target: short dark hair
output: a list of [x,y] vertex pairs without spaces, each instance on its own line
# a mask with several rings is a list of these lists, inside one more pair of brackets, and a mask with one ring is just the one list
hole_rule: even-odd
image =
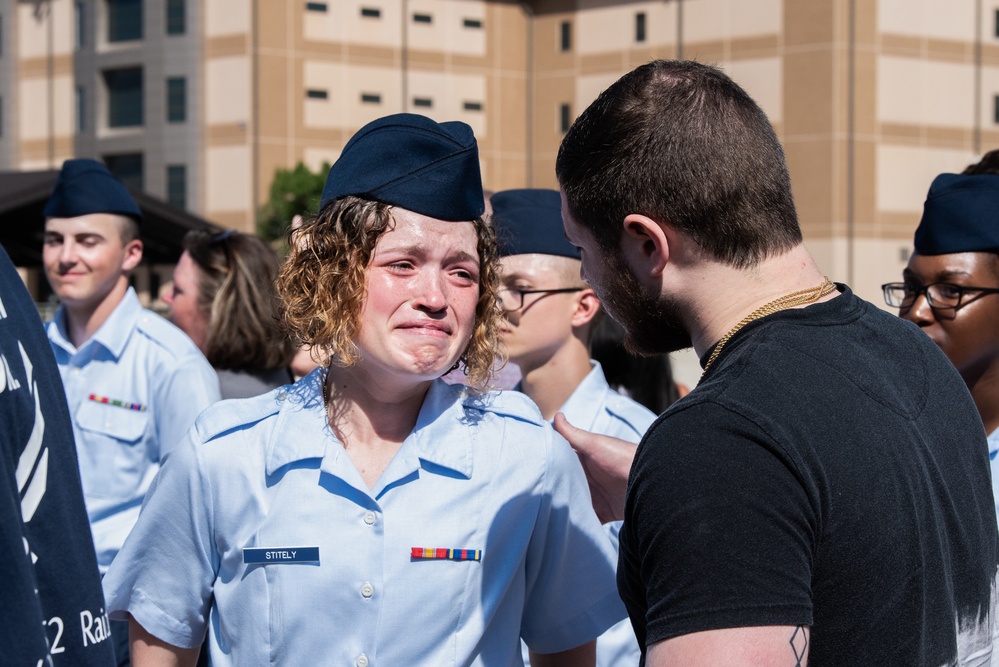
[[198,305],[209,317],[208,333],[205,343],[205,356],[215,369],[264,371],[288,367],[297,349],[293,340],[285,334],[281,325],[279,303],[275,285],[280,265],[277,252],[257,236],[231,231],[214,234],[194,230],[185,236],[183,246],[199,270]]
[[556,173],[574,221],[588,229],[605,251],[617,251],[622,230],[621,223],[628,214],[641,214],[671,226],[690,237],[712,258],[743,269],[790,249],[802,241],[783,150],[766,115],[744,90],[718,69],[697,62],[657,60],[635,69],[610,86],[576,119],[561,143],[556,162]]
[[999,175],[999,149],[994,149],[984,154],[978,162],[968,166],[961,173],[964,175]]

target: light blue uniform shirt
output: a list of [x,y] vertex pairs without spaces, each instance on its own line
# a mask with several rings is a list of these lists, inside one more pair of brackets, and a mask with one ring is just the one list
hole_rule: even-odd
[[[121,619],[126,611],[155,636],[175,646],[196,647],[207,630],[213,667],[236,665],[473,665],[485,667],[519,665],[521,635],[540,653],[563,651],[590,641],[626,615],[614,584],[615,552],[591,509],[588,489],[578,458],[523,395],[511,391],[471,396],[464,387],[437,381],[430,386],[415,427],[371,490],[327,425],[321,396],[322,368],[297,383],[255,398],[222,402],[208,409],[165,464],[148,497],[138,524],[103,581],[110,615]],[[481,550],[481,560],[412,558],[413,547]]]
[[[560,409],[572,426],[592,432],[610,436],[637,443],[657,416],[647,408],[610,388],[599,363],[591,359],[592,369]],[[626,618],[616,624],[599,637],[597,643],[597,667],[637,667],[642,655],[630,620]],[[621,521],[615,521],[603,525],[616,549],[618,544]]]
[[93,336],[77,350],[67,338],[64,307],[46,329],[64,383],[73,424],[85,500],[101,573],[106,571],[136,521],[143,498],[166,453],[180,440],[203,409],[220,398],[217,376],[200,351],[182,331],[159,316],[142,307],[131,287],[122,301]]

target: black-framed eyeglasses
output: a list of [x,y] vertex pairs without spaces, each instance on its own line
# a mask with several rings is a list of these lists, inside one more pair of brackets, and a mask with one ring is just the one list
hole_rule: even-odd
[[912,283],[897,282],[882,285],[883,295],[888,306],[899,308],[910,308],[920,294],[924,294],[931,309],[939,310],[955,310],[961,306],[966,295],[973,293],[980,294],[990,294],[999,293],[999,288],[965,286],[942,282],[923,286]]
[[524,308],[524,296],[532,294],[548,294],[569,293],[582,291],[586,287],[575,287],[572,288],[528,290],[515,288],[505,288],[499,291],[497,295],[501,309],[505,312],[515,312]]

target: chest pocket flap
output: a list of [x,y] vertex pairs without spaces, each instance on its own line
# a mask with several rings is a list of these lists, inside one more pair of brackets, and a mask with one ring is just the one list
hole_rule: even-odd
[[105,435],[124,442],[136,442],[142,438],[146,430],[149,420],[149,412],[133,410],[91,401],[86,401],[80,405],[77,415],[77,424],[81,429],[101,433]]

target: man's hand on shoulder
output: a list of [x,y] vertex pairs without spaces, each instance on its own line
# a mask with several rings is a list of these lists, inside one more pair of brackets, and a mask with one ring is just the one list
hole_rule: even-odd
[[807,662],[810,634],[808,626],[764,626],[760,627],[732,628],[691,633],[653,644],[647,649],[646,667],[724,667],[728,666],[805,667]]
[[594,509],[599,519],[604,523],[623,519],[628,477],[637,447],[634,443],[608,436],[593,433],[571,426],[562,413],[557,413],[553,422],[556,431],[566,439],[578,455],[588,481]]

